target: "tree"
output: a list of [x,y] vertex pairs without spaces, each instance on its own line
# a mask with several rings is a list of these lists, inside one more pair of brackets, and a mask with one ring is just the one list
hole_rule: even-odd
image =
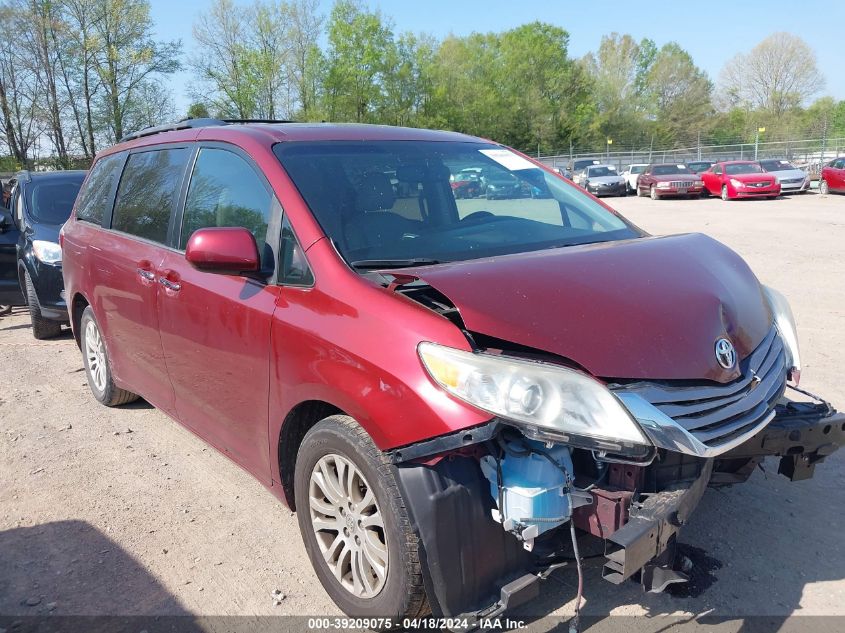
[[[21,58],[21,50],[11,37],[0,38],[0,114],[2,114],[2,135],[12,156],[23,167],[29,163],[31,150],[41,132],[38,126],[36,97],[37,93],[34,89],[34,78],[25,60]],[[13,7],[4,4],[0,8],[0,33],[16,33],[19,26],[18,15]]]
[[654,56],[644,77],[643,92],[661,131],[666,139],[686,138],[702,129],[712,110],[711,100],[712,84],[705,73],[695,65],[690,55],[676,43],[672,42],[663,46]]
[[332,120],[372,121],[382,95],[381,82],[386,70],[385,59],[394,45],[392,31],[383,21],[380,13],[367,11],[351,0],[338,0],[331,12],[328,24],[327,70],[324,85],[325,110]]
[[603,134],[623,139],[632,136],[632,131],[641,127],[644,112],[648,110],[648,105],[645,101],[647,77],[656,56],[654,42],[647,40],[637,43],[631,35],[613,33],[603,37],[597,52],[587,54],[582,61],[585,69],[594,81],[594,95],[599,115],[598,126]]
[[180,68],[179,55],[181,51],[181,42],[157,42],[152,39],[153,26],[149,13],[149,4],[147,0],[97,0],[98,6],[97,19],[92,25],[93,34],[98,40],[97,54],[93,55],[93,65],[101,84],[103,93],[99,111],[109,140],[119,140],[128,130],[126,121],[136,118],[144,119],[149,112],[142,112],[150,106],[156,107],[156,102],[150,104],[143,101],[144,96],[153,97],[157,102],[161,96],[152,80],[156,75],[171,74]]
[[61,0],[66,27],[64,31],[64,36],[69,44],[66,55],[62,58],[62,76],[74,116],[81,146],[85,157],[90,160],[96,153],[94,111],[94,103],[100,88],[100,83],[94,68],[94,59],[99,50],[99,43],[94,34],[93,25],[98,20],[99,0]]
[[780,31],[766,38],[746,54],[738,54],[726,64],[721,73],[720,81],[723,100],[729,107],[746,105],[747,107],[764,109],[777,119],[790,109],[802,105],[808,98],[817,93],[824,87],[825,80],[818,68],[815,53],[800,37]]
[[189,107],[187,111],[187,118],[208,118],[211,116],[207,107],[204,103],[200,102],[193,102]]
[[301,117],[306,120],[310,118],[317,107],[320,77],[320,50],[317,43],[322,30],[323,18],[317,12],[318,0],[292,0],[288,6],[287,19],[287,33],[290,49],[289,72],[289,81],[298,98],[298,106]]

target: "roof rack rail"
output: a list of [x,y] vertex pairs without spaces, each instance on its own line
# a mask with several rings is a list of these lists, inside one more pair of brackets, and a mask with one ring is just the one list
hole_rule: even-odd
[[195,118],[187,117],[176,122],[157,126],[148,127],[126,135],[121,138],[119,142],[123,142],[140,138],[164,132],[205,127],[249,123],[264,123],[269,124],[292,123],[295,121],[276,119],[227,119],[205,118]]
[[121,138],[119,142],[123,142],[140,138],[164,132],[213,126],[229,125],[229,121],[213,118],[186,118],[173,123],[166,124],[144,128],[135,132],[126,135]]
[[255,123],[277,124],[288,123],[296,123],[292,120],[280,119],[256,119],[250,118],[248,119],[224,119],[225,123],[230,124]]

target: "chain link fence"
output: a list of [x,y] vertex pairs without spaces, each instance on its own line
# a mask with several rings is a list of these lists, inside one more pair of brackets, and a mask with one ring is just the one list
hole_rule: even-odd
[[750,143],[746,142],[730,144],[698,144],[687,147],[639,147],[615,148],[610,144],[603,150],[592,150],[577,149],[565,154],[538,156],[542,163],[554,168],[564,168],[572,161],[581,158],[599,160],[603,163],[616,166],[621,172],[630,164],[660,162],[685,163],[700,160],[716,162],[731,160],[753,160],[767,158],[787,159],[800,168],[805,170],[814,178],[818,178],[822,165],[845,153],[845,138],[824,138]]

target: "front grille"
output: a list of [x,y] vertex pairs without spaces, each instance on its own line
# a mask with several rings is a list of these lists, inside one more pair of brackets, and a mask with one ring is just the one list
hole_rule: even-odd
[[635,393],[653,405],[680,425],[707,446],[714,447],[737,437],[750,430],[768,416],[784,392],[786,385],[786,367],[784,345],[774,326],[761,343],[740,365],[742,376],[731,383],[723,384],[714,383],[690,385],[687,381],[641,382],[613,386],[614,391]]
[[781,180],[781,184],[790,184],[803,183],[804,179],[803,177],[799,177],[801,178],[797,178],[785,179]]
[[670,187],[675,188],[690,188],[694,186],[694,181],[670,181]]
[[759,188],[771,186],[772,182],[770,181],[766,181],[768,182],[756,182],[748,183],[747,186]]

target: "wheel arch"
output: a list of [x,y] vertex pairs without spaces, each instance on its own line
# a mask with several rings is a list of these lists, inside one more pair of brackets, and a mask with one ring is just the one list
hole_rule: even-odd
[[69,305],[72,331],[77,344],[81,348],[81,341],[80,326],[82,315],[86,307],[87,307],[91,304],[82,293],[77,292],[74,295]]
[[309,400],[301,402],[292,408],[285,417],[279,432],[277,447],[277,456],[280,481],[285,501],[290,508],[295,511],[294,486],[294,473],[298,452],[306,433],[319,422],[329,416],[339,414],[348,415],[345,411],[330,403],[320,400]]

